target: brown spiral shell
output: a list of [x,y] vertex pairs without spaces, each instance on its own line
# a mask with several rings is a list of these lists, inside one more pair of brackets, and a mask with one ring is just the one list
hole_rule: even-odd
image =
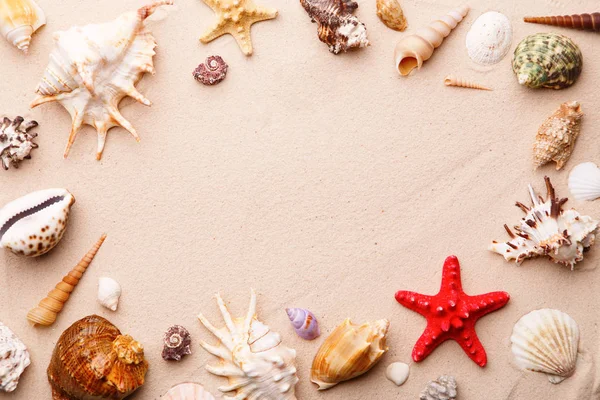
[[205,85],[214,85],[219,83],[225,79],[227,73],[228,67],[227,63],[219,56],[209,56],[204,63],[199,64],[197,68],[193,72],[193,77],[199,82]]
[[188,330],[182,326],[178,325],[171,326],[165,333],[163,341],[164,345],[162,353],[162,358],[165,360],[172,360],[179,361],[182,357],[182,356],[191,354],[191,338]]
[[120,400],[131,394],[144,383],[144,378],[148,368],[148,363],[145,359],[142,345],[128,335],[122,335],[118,328],[107,320],[97,315],[91,315],[77,321],[62,333],[53,352],[47,372],[52,391],[53,400],[103,399]]
[[595,12],[587,15],[587,13],[570,15],[556,16],[530,17],[525,17],[524,22],[564,27],[583,30],[600,32],[600,12]]

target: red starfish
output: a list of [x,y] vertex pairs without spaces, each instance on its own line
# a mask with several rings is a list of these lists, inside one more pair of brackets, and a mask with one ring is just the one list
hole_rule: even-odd
[[430,296],[408,291],[398,291],[395,296],[396,300],[402,305],[424,316],[427,320],[427,327],[415,345],[412,354],[414,361],[418,362],[423,360],[439,345],[445,341],[451,339],[456,341],[470,358],[481,367],[485,366],[487,362],[486,352],[478,338],[475,329],[475,325],[478,319],[487,314],[502,308],[509,301],[510,295],[505,292],[495,292],[472,296],[463,293],[460,272],[460,265],[456,256],[449,256],[444,262],[440,292],[434,296]]

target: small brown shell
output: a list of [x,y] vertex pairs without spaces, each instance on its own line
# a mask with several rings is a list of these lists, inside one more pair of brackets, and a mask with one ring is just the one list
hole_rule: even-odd
[[10,165],[17,169],[22,160],[31,158],[30,152],[34,149],[39,147],[32,140],[37,137],[37,133],[29,133],[30,130],[38,126],[37,121],[30,121],[24,124],[24,118],[18,115],[13,121],[5,117],[0,125],[0,162],[5,170],[8,170]]
[[524,17],[524,22],[540,24],[550,25],[583,30],[600,32],[600,13],[596,12],[589,14],[588,13],[571,15],[553,16],[531,17]]
[[214,85],[219,83],[225,79],[227,73],[228,67],[227,63],[219,56],[209,56],[204,63],[199,64],[193,73],[194,78],[199,82],[205,85]]
[[187,329],[179,325],[173,325],[164,333],[164,347],[162,353],[163,360],[174,360],[178,361],[183,357],[181,356],[192,354],[190,346],[191,344],[191,338]]
[[377,15],[385,25],[390,28],[399,31],[404,31],[407,26],[407,22],[402,9],[398,1],[399,0],[376,0]]
[[489,91],[493,89],[491,89],[471,81],[461,78],[459,78],[453,75],[447,75],[444,80],[444,84],[447,86],[451,86],[458,87],[476,89]]

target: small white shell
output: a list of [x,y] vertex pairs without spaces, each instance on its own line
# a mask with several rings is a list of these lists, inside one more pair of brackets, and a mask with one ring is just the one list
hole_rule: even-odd
[[525,315],[515,324],[511,338],[512,346],[512,351],[518,365],[523,369],[546,373],[550,382],[556,384],[571,376],[575,371],[579,342],[579,329],[577,323],[568,315],[562,311],[551,309],[542,309],[533,311]]
[[388,380],[392,381],[395,385],[399,386],[405,383],[408,378],[409,374],[409,367],[407,364],[400,362],[394,362],[387,367],[386,372],[386,376]]
[[121,287],[118,282],[111,278],[107,277],[100,277],[98,287],[98,293],[97,297],[100,304],[109,309],[116,312],[118,306],[118,302],[122,292]]
[[7,41],[27,54],[33,33],[46,23],[45,15],[41,8],[36,4],[34,0],[0,0],[0,31]]
[[30,357],[27,348],[23,343],[10,329],[0,322],[0,390],[7,392],[13,392],[17,387],[20,376],[23,372],[30,364]]
[[474,22],[466,36],[466,45],[469,56],[474,62],[483,65],[492,65],[498,63],[507,54],[510,49],[512,41],[512,29],[510,21],[505,15],[497,12],[491,11],[483,14]]
[[580,200],[586,200],[591,201],[600,198],[600,168],[595,164],[591,162],[586,162],[577,165],[571,170],[568,181],[569,190],[575,199]]

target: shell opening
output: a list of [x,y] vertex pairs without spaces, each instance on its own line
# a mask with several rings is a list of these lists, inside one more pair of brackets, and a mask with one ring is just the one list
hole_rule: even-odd
[[414,68],[418,67],[418,61],[416,57],[403,57],[398,64],[398,69],[399,73],[403,76],[407,76]]
[[9,219],[4,223],[0,229],[0,241],[5,233],[15,224],[22,219],[32,215],[43,210],[44,209],[64,200],[66,196],[55,196],[27,210],[21,212],[15,215]]

